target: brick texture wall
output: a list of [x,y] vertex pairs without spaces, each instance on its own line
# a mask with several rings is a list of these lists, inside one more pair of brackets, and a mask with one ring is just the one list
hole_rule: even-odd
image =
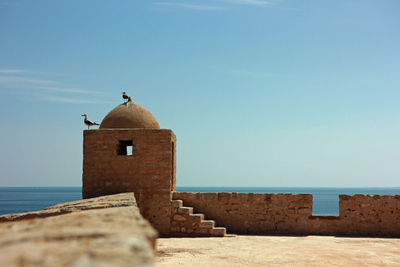
[[[155,228],[162,234],[168,234],[170,228],[171,206],[171,192],[175,190],[176,185],[175,170],[175,150],[176,138],[172,130],[132,129],[104,129],[100,130],[84,130],[83,162],[83,198],[88,198],[126,192],[134,192],[138,205],[143,216],[150,221]],[[131,156],[117,154],[120,149],[120,141],[132,141],[133,147],[133,152]]]
[[400,196],[378,196],[359,195],[351,196],[343,195],[339,196],[340,216],[312,216],[312,194],[263,194],[241,193],[205,193],[173,192],[173,199],[183,200],[184,205],[193,207],[198,212],[204,213],[209,218],[215,220],[218,226],[227,227],[228,233],[249,234],[301,234],[360,236],[400,236]]
[[355,196],[339,195],[339,207],[341,223],[340,233],[347,235],[357,235],[400,236],[400,195],[389,196],[387,195],[353,195]]
[[207,218],[215,220],[218,226],[222,226],[227,228],[228,232],[244,234],[308,234],[308,218],[312,213],[312,195],[306,194],[270,194],[236,193],[199,193],[173,192],[173,198],[183,200],[184,205],[193,207],[198,212],[206,214]]

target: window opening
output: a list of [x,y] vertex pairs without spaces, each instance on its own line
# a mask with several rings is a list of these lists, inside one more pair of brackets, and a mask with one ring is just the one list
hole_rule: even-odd
[[118,155],[132,156],[133,154],[133,141],[131,140],[120,140],[119,143],[118,151]]
[[133,146],[127,146],[127,154],[128,156],[132,156],[133,148]]

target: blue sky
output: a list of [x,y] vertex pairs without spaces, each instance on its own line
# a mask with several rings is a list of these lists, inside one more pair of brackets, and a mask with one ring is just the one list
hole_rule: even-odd
[[162,128],[173,129],[178,139],[177,162],[177,182],[182,186],[400,186],[400,29],[400,1],[361,1],[229,0],[147,1],[57,0],[41,1],[0,0],[0,186],[81,186],[83,113],[89,114],[89,119],[100,122],[107,112],[122,101],[120,94],[125,89],[139,104],[152,111]]

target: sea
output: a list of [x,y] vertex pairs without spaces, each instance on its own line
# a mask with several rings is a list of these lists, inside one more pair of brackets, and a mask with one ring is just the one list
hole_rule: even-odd
[[[400,187],[392,188],[344,188],[322,187],[177,187],[177,191],[184,192],[228,192],[251,193],[307,193],[313,195],[313,215],[339,216],[338,197],[340,194],[353,195],[357,194],[380,195],[400,195]],[[0,215],[6,214],[17,213],[40,210],[57,204],[82,199],[81,192],[81,187],[0,187]]]

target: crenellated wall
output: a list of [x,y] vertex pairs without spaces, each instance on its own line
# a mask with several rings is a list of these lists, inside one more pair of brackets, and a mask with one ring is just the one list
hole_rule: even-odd
[[400,195],[356,195],[352,196],[344,195],[339,195],[339,216],[311,216],[309,221],[310,233],[315,234],[343,235],[346,236],[400,236]]
[[206,217],[215,220],[218,226],[226,227],[229,233],[252,234],[289,234],[346,235],[371,236],[400,236],[400,196],[358,195],[353,196],[339,195],[340,216],[312,216],[312,210],[313,202],[311,194],[266,194],[244,193],[205,193],[173,192],[173,199],[183,200],[184,205],[193,207],[198,212],[204,213]]

